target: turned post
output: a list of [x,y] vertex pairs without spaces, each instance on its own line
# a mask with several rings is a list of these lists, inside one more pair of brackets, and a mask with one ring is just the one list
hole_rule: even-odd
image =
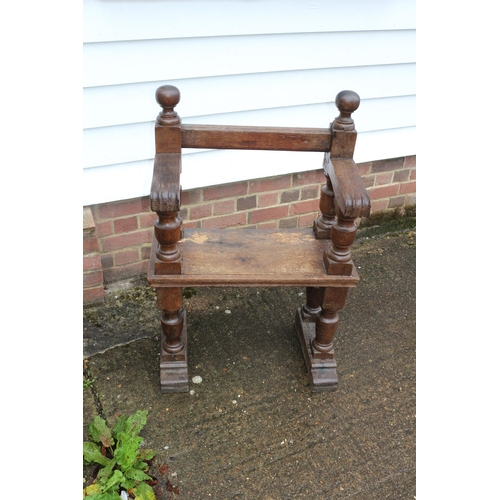
[[[157,213],[158,217],[154,224],[155,243],[154,267],[156,275],[165,275],[182,274],[182,256],[178,244],[181,237],[182,220],[179,214],[180,209],[181,137],[181,120],[174,108],[180,102],[180,92],[175,86],[165,85],[157,89],[155,97],[162,109],[156,119],[155,128],[155,158],[150,202],[151,210]],[[183,305],[182,287],[157,288],[157,307],[162,311],[161,318],[162,333],[161,338],[161,362],[160,366],[162,390],[167,392],[179,390],[180,385],[185,386],[187,378],[187,352],[183,336],[185,312]]]
[[306,303],[302,305],[302,317],[304,321],[312,322],[316,321],[316,317],[321,311],[321,305],[323,300],[324,292],[324,287],[315,287],[308,286],[306,289]]
[[157,308],[162,310],[161,323],[163,335],[162,334],[161,345],[164,352],[172,358],[176,358],[176,355],[184,351],[185,346],[181,338],[184,322],[184,314],[182,290],[179,286],[174,288],[159,288],[156,290],[157,296]]
[[[180,274],[181,254],[177,244],[180,238],[181,223],[181,219],[176,210],[171,211],[157,211],[158,218],[154,224],[154,228],[155,236],[158,242],[156,253],[156,258],[158,262],[157,269],[157,274]],[[172,272],[166,273],[161,272],[164,269],[168,269],[170,267]],[[162,264],[173,264],[170,266],[162,266]]]
[[180,203],[181,141],[181,120],[174,108],[180,102],[180,92],[175,86],[165,85],[158,88],[156,92],[156,99],[162,110],[157,117],[155,127],[155,143],[156,151],[153,178],[151,190],[151,210],[157,212],[158,218],[154,224],[154,230],[157,243],[155,261],[155,274],[180,274],[182,257],[177,244],[181,236],[182,220],[179,215]]
[[325,289],[322,301],[321,313],[316,317],[316,335],[311,344],[312,356],[318,359],[334,359],[333,338],[337,330],[339,318],[338,311],[344,308],[348,291],[348,287],[336,288],[329,287]]
[[[331,123],[330,127],[331,139],[329,152],[325,154],[325,158],[332,158],[339,157],[352,158],[353,156],[357,133],[354,126],[354,122],[350,115],[359,107],[360,101],[359,95],[352,91],[346,90],[339,93],[336,97],[335,103],[340,113],[338,117]],[[334,194],[330,178],[326,169],[323,170],[326,178],[326,182],[321,191],[320,200],[320,215],[314,223],[313,228],[317,239],[327,239],[331,237],[331,229],[334,223],[336,212],[334,204]]]
[[319,207],[321,212],[319,217],[313,222],[313,229],[317,239],[326,239],[330,238],[331,228],[335,218],[334,195],[332,188],[331,182],[326,172],[325,173],[326,181],[321,190]]
[[350,246],[354,243],[356,237],[357,227],[356,220],[357,216],[353,217],[345,216],[335,200],[335,210],[336,216],[332,224],[331,231],[331,245],[324,255],[324,262],[328,274],[341,275],[351,275],[353,266],[352,257]]
[[330,152],[325,154],[323,167],[326,175],[330,182],[332,196],[329,201],[328,210],[330,229],[331,247],[324,253],[324,262],[327,273],[333,275],[342,275],[349,276],[352,272],[353,266],[350,248],[355,239],[357,230],[356,219],[362,216],[368,216],[370,212],[371,202],[363,182],[357,170],[353,157],[357,134],[351,114],[359,107],[360,101],[359,95],[353,91],[345,90],[337,95],[335,102],[340,113],[331,125],[332,142]]

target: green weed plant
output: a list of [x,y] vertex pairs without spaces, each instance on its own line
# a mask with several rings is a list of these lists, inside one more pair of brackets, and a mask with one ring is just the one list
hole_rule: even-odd
[[123,415],[118,418],[113,428],[109,428],[104,419],[98,416],[94,420],[89,426],[88,433],[90,440],[83,443],[83,458],[86,465],[96,465],[100,466],[95,483],[84,489],[84,499],[89,500],[121,500],[120,491],[124,490],[134,495],[136,500],[156,500],[153,488],[147,482],[153,480],[147,473],[149,466],[148,462],[157,454],[152,450],[140,448],[143,438],[138,435],[147,422],[147,411],[139,410],[134,414],[128,417]]

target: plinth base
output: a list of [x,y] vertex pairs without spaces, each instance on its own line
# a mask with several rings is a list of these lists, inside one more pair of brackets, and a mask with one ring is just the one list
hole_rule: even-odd
[[334,358],[326,359],[319,359],[314,357],[312,346],[312,342],[316,334],[316,327],[315,322],[308,321],[303,318],[300,306],[296,313],[295,326],[301,345],[308,372],[311,389],[313,392],[328,391],[333,391],[337,389],[338,381],[336,369],[337,365]]
[[183,329],[181,335],[181,339],[185,348],[180,353],[172,354],[166,352],[164,348],[165,336],[162,330],[160,338],[160,384],[162,393],[167,393],[188,392],[189,388],[188,373],[187,344],[187,330],[186,311],[184,311]]

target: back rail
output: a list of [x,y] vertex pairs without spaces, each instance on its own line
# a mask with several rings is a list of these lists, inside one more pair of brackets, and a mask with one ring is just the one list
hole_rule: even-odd
[[326,128],[299,128],[277,127],[239,126],[195,125],[181,125],[182,133],[182,148],[218,149],[266,150],[287,151],[330,152],[331,140],[331,130]]

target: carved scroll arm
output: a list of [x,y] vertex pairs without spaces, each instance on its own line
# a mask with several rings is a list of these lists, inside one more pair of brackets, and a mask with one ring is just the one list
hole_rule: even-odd
[[180,185],[181,157],[181,153],[157,153],[154,162],[154,168],[152,182],[151,186],[150,203],[151,210],[158,213],[175,212],[180,211]]
[[181,153],[157,153],[155,157],[153,176],[150,198],[151,210],[158,214],[158,218],[154,224],[154,232],[158,244],[155,255],[155,274],[180,274],[182,257],[180,250],[177,244],[182,234],[182,221],[179,215],[180,205],[180,187]]
[[330,179],[334,195],[335,205],[339,211],[341,216],[351,219],[362,217],[368,217],[371,209],[371,201],[362,179],[355,163],[352,159],[331,159],[329,154],[327,153],[324,160],[324,170]]

